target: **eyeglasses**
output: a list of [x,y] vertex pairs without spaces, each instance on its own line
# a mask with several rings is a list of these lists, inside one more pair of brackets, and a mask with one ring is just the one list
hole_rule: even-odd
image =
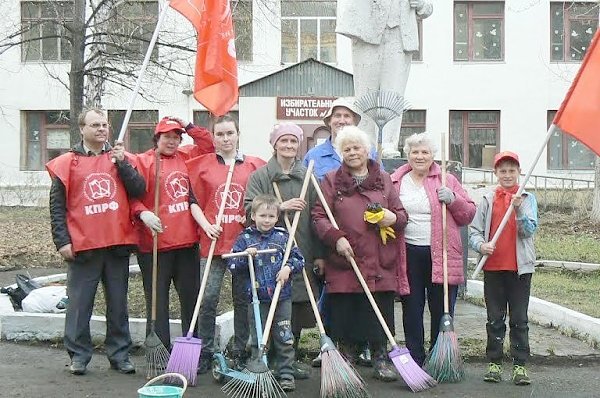
[[97,130],[98,129],[102,127],[102,128],[106,129],[110,128],[110,124],[106,123],[101,123],[95,122],[97,123],[88,124],[86,125],[92,128]]

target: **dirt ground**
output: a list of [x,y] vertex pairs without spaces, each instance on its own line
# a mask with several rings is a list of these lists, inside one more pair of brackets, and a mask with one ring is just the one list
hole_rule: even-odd
[[[123,375],[108,369],[108,363],[101,353],[95,353],[86,376],[73,376],[68,373],[68,356],[61,350],[43,345],[29,345],[0,342],[0,374],[2,374],[2,387],[0,397],[31,398],[43,397],[48,398],[76,398],[137,397],[136,390],[146,383],[143,366],[144,356],[134,356],[133,360],[138,366],[138,373],[134,375]],[[532,365],[529,370],[534,384],[527,387],[518,387],[509,382],[509,370],[507,365],[504,371],[504,381],[498,384],[492,384],[481,381],[481,376],[486,364],[469,362],[466,366],[466,379],[459,384],[443,384],[424,392],[413,395],[402,381],[391,383],[382,383],[372,379],[369,368],[359,368],[367,384],[367,388],[373,398],[390,398],[404,396],[435,397],[486,397],[583,398],[599,396],[600,386],[600,365],[593,363],[584,365],[574,362],[559,366],[539,365]],[[183,397],[224,397],[219,385],[208,374],[199,377],[198,386],[189,388]],[[319,398],[320,373],[318,369],[312,369],[311,379],[297,381],[297,391],[289,394],[290,398],[296,397]]]

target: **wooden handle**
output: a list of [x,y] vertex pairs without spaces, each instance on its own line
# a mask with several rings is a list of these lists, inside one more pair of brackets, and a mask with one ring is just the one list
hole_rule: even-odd
[[[309,299],[317,324],[319,331],[321,335],[325,334],[325,330],[320,315],[314,295],[311,284],[305,269],[302,269],[303,277]],[[275,194],[280,201],[283,201],[280,191],[276,182],[274,180],[272,183]],[[286,213],[284,215],[284,221],[288,230],[291,230],[291,225]],[[294,237],[294,242],[298,247],[298,245]]]
[[[151,288],[152,292],[151,301],[151,321],[156,321],[157,289],[158,259],[157,261],[158,253],[158,234],[156,231],[152,231],[153,242],[152,255],[152,284]],[[159,200],[160,178],[160,153],[157,148],[155,151],[155,175],[154,181],[155,185],[154,190],[154,215],[158,217],[159,215]]]
[[[274,314],[283,284],[281,281],[277,283],[276,287],[269,310],[265,325],[262,343],[261,344],[261,349],[264,349],[268,341],[269,336]],[[292,223],[282,262],[282,267],[286,264],[289,258],[292,246],[294,242],[295,233],[299,222],[301,211],[296,211]],[[314,160],[311,160],[308,165],[299,198],[303,199],[305,198],[308,187],[314,166]]]
[[[241,251],[243,252],[239,252],[222,254],[221,257],[225,259],[228,258],[239,257],[243,256],[247,256],[250,254],[246,251]],[[261,254],[276,253],[278,249],[265,249],[263,250],[259,250],[258,249],[257,254]]]
[[[376,303],[374,298],[367,285],[362,275],[354,258],[350,256],[346,256],[347,259],[350,263],[377,317],[390,343],[394,348],[397,344]],[[312,181],[324,209],[333,227],[339,230],[339,227],[320,188],[318,181],[313,176]]]
[[[442,254],[443,276],[443,291],[444,295],[443,299],[444,311],[445,315],[449,313],[449,299],[448,276],[448,242],[447,219],[447,205],[444,201],[442,204]],[[446,137],[445,133],[441,133],[441,183],[444,188],[446,186],[447,178],[446,153]]]
[[[202,300],[207,283],[210,268],[218,238],[211,241],[207,260],[202,280],[193,315],[187,335],[188,339],[192,337],[194,326],[196,324]],[[222,198],[216,220],[216,225],[220,226],[230,188],[232,178],[235,164],[235,159],[229,167]]]

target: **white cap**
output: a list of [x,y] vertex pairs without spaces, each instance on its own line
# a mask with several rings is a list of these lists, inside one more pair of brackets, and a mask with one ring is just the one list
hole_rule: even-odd
[[344,107],[350,110],[354,114],[356,121],[356,126],[360,122],[361,118],[360,114],[353,101],[352,98],[346,97],[339,97],[333,101],[331,106],[328,110],[323,119],[324,123],[328,126],[331,117],[333,113],[334,108],[339,107]]

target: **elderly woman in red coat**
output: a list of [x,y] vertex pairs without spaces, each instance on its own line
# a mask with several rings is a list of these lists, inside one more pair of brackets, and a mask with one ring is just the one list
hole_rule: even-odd
[[[368,342],[373,353],[374,378],[385,381],[394,381],[397,374],[387,356],[387,339],[355,274],[346,257],[353,256],[389,328],[394,332],[394,293],[405,294],[409,291],[405,264],[400,260],[405,257],[398,254],[405,248],[402,233],[407,221],[407,215],[393,186],[389,175],[374,161],[368,157],[371,146],[368,135],[357,127],[347,126],[336,136],[336,150],[342,155],[343,163],[339,169],[329,172],[320,183],[323,194],[339,226],[339,230],[333,227],[321,203],[317,203],[312,211],[316,233],[328,247],[327,262],[323,271],[330,299],[330,336],[338,343],[343,354],[351,361],[356,359],[358,347],[364,342]],[[365,212],[376,207],[384,217],[376,223],[365,221]],[[388,235],[385,242],[379,229],[388,228],[396,236]]]

